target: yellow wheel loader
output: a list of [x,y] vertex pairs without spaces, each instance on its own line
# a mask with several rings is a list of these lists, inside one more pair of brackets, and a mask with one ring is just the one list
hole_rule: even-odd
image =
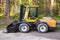
[[15,21],[9,25],[8,24],[7,31],[8,32],[14,32],[19,31],[25,33],[30,32],[28,31],[32,28],[36,28],[38,32],[41,32],[44,33],[49,31],[47,30],[54,29],[52,30],[56,29],[56,21],[53,19],[48,19],[50,18],[44,19],[39,19],[38,16],[38,7],[40,6],[26,6],[22,4],[21,3],[20,10],[20,17],[19,22]]

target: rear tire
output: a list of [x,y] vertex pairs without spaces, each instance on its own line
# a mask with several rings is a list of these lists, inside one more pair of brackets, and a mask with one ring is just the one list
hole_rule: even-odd
[[37,27],[38,32],[44,33],[48,32],[48,28],[47,24],[43,23],[40,23]]
[[29,25],[25,23],[23,23],[19,25],[19,31],[25,33],[27,33],[29,30]]

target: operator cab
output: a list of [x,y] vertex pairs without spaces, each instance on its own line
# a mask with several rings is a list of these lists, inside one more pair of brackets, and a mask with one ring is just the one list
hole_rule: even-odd
[[20,13],[20,20],[24,19],[26,22],[35,22],[37,20],[38,16],[38,7],[30,7],[22,5],[21,4]]

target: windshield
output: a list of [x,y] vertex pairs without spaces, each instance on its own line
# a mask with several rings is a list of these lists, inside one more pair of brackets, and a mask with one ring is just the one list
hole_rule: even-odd
[[37,8],[30,8],[29,15],[29,17],[33,17],[31,18],[36,17],[37,17],[38,12]]

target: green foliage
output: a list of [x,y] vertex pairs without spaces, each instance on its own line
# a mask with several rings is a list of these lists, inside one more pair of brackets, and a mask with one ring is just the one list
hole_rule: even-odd
[[58,16],[53,16],[52,18],[56,20],[60,20],[60,17]]
[[22,0],[22,2],[23,4],[28,5],[28,0]]
[[2,10],[0,7],[0,12],[1,14]]
[[19,12],[18,14],[17,12],[15,16],[11,16],[11,19],[16,20],[18,21],[20,16]]
[[17,13],[14,19],[18,21],[20,16],[20,15],[21,14]]
[[[41,18],[44,17],[44,15],[50,15],[50,3],[51,3],[51,0],[39,0],[39,5],[41,6],[39,7],[39,12],[40,14],[39,14],[39,18]],[[58,15],[58,10],[60,10],[60,5],[59,4],[60,4],[60,0],[56,0],[54,2],[56,1],[56,5],[54,4],[55,6],[54,6],[55,8],[53,8],[53,11],[54,13],[53,13],[54,15],[53,16],[54,16],[53,18],[57,20],[60,18],[57,16]],[[20,5],[19,0],[9,0],[10,1],[10,9],[12,9],[12,6],[13,6],[13,10],[15,8],[16,5],[16,8],[18,8],[19,9],[19,5]],[[29,0],[22,0],[22,2],[23,4],[28,5],[29,2]],[[0,14],[2,12],[6,13],[6,10],[3,10],[0,8]],[[17,19],[17,16],[13,16],[10,18]],[[0,17],[0,18],[8,18],[6,16]],[[35,1],[35,0],[32,0]],[[10,10],[11,11],[11,10]],[[19,10],[18,11],[19,11]],[[16,11],[17,12],[17,11]],[[15,13],[15,12],[14,12]],[[32,13],[32,12],[31,12]],[[56,16],[55,15],[56,15]]]
[[7,16],[0,16],[0,19],[7,19]]
[[41,14],[40,16],[39,14],[39,18],[43,18],[45,16]]

